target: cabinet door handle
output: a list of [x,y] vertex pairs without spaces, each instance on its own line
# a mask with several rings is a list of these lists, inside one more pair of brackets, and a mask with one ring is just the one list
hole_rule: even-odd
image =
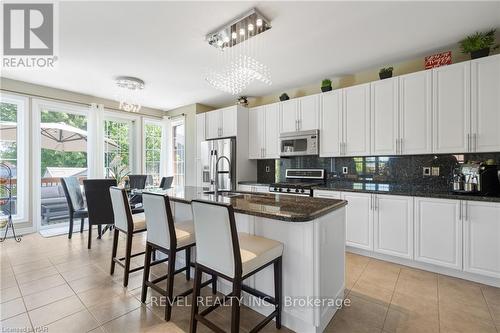
[[373,195],[370,195],[370,210],[373,210]]
[[462,201],[460,201],[459,204],[459,220],[462,220]]
[[470,134],[467,134],[467,151],[470,152],[470,146],[471,148],[470,141],[471,141],[470,138]]
[[400,153],[402,156],[403,152],[403,138],[400,138]]
[[476,152],[477,150],[477,135],[475,132],[473,135],[473,151]]
[[468,202],[465,202],[465,221],[468,221],[469,218],[468,213],[469,215],[468,206]]
[[399,139],[396,138],[396,154],[399,154]]

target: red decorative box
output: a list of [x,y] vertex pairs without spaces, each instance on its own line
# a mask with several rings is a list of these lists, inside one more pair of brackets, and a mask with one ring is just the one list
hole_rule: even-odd
[[447,51],[447,52],[440,53],[425,57],[425,69],[429,69],[438,67],[451,64],[452,62],[451,51]]

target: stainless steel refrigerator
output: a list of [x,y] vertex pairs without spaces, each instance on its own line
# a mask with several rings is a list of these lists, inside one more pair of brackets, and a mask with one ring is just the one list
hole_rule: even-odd
[[[236,141],[234,137],[232,138],[226,138],[222,139],[205,141],[201,143],[202,182],[203,189],[206,191],[214,191],[215,178],[218,177],[219,191],[236,191]],[[216,175],[216,164],[218,160],[218,173]],[[222,156],[226,157],[228,160],[221,158]]]

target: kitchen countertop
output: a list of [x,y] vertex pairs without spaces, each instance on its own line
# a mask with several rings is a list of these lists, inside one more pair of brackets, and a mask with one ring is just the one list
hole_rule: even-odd
[[347,205],[347,201],[341,200],[306,197],[301,196],[278,195],[270,193],[260,193],[238,192],[237,196],[231,197],[220,195],[216,196],[204,193],[203,189],[199,187],[183,186],[173,188],[166,190],[148,190],[151,192],[165,194],[169,196],[171,201],[190,204],[192,200],[196,199],[228,203],[233,206],[235,213],[239,213],[244,214],[291,222],[307,222],[318,218]]
[[449,191],[441,191],[434,189],[426,188],[425,186],[384,183],[364,182],[335,181],[333,182],[329,182],[324,185],[314,187],[314,189],[321,190],[325,190],[351,192],[371,193],[376,194],[398,195],[407,196],[425,197],[436,198],[460,200],[482,201],[493,202],[500,202],[500,196],[488,196],[465,194],[456,194]]

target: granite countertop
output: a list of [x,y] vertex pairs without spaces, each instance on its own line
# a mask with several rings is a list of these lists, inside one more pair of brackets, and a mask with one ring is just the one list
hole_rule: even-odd
[[259,193],[237,192],[238,196],[229,197],[226,195],[221,195],[205,194],[202,188],[198,187],[182,186],[184,187],[176,187],[166,190],[149,190],[152,192],[165,194],[169,196],[171,201],[190,204],[191,200],[198,199],[228,203],[233,206],[235,213],[245,214],[279,220],[293,222],[305,222],[313,220],[325,215],[346,205],[347,201],[341,200],[316,198],[299,196],[279,195],[269,193]]
[[323,190],[370,193],[407,196],[426,197],[447,199],[479,201],[496,202],[500,202],[500,196],[487,196],[468,194],[457,194],[450,191],[442,190],[438,190],[434,188],[430,188],[423,186],[408,184],[380,183],[370,182],[359,182],[335,181],[333,182],[329,182],[324,185],[314,187],[314,189]]

